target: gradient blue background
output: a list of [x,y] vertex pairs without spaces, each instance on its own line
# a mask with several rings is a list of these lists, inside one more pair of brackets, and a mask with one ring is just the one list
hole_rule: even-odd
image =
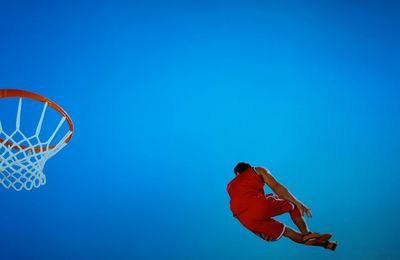
[[[399,4],[395,1],[184,1],[109,1],[84,2],[80,1],[0,1],[0,87],[25,89],[43,94],[61,104],[74,120],[76,132],[70,144],[46,165],[47,185],[30,192],[1,191],[1,259],[344,259],[400,259],[398,235],[399,206],[400,106],[399,74],[400,70]],[[232,169],[239,160],[268,167],[278,180],[313,210],[314,218],[309,220],[311,230],[334,233],[340,244],[336,252],[297,245],[284,238],[274,243],[266,243],[243,228],[230,214],[226,184],[234,177]],[[293,226],[287,216],[280,219]]]

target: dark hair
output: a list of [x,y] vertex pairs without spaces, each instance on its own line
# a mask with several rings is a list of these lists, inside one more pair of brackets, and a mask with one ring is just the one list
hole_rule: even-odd
[[251,165],[247,163],[243,162],[241,162],[237,164],[234,169],[234,173],[237,175],[242,172],[246,170],[251,167]]

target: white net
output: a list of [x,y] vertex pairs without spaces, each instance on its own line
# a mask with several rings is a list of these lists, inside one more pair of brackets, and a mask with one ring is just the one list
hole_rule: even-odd
[[44,141],[40,140],[40,134],[48,103],[44,103],[41,115],[35,133],[31,136],[26,136],[20,128],[20,124],[22,105],[22,98],[19,99],[15,128],[11,134],[7,134],[4,130],[0,120],[0,183],[7,189],[12,188],[17,191],[26,190],[30,190],[33,188],[37,188],[46,183],[46,177],[43,172],[46,161],[62,149],[67,144],[65,142],[72,133],[70,130],[55,143],[54,138],[66,120],[65,116],[61,118],[57,126],[49,138]]

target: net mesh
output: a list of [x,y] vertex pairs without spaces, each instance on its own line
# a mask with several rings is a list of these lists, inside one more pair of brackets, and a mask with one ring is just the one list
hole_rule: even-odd
[[53,133],[47,140],[43,141],[39,138],[48,103],[44,103],[43,109],[35,133],[31,136],[27,136],[20,130],[20,122],[22,106],[22,98],[19,99],[16,121],[16,128],[11,134],[7,134],[4,130],[0,120],[0,183],[7,189],[13,188],[17,191],[25,190],[29,190],[40,187],[46,183],[46,177],[43,172],[46,161],[62,149],[66,145],[65,141],[73,133],[69,130],[56,144],[52,144],[56,135],[67,118],[62,117]]

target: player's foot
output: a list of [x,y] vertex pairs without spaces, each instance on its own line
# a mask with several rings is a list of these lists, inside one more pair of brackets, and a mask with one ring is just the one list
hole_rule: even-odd
[[326,234],[321,234],[313,232],[309,232],[309,233],[302,236],[303,241],[305,244],[309,244],[307,243],[314,240],[318,240],[320,243],[328,241],[332,236],[333,235],[328,233]]
[[330,250],[335,251],[337,246],[337,242],[335,241],[326,241],[323,245],[324,248]]
[[332,235],[330,234],[323,234],[318,238],[311,239],[304,243],[305,245],[309,245],[320,246],[324,244],[330,239]]

